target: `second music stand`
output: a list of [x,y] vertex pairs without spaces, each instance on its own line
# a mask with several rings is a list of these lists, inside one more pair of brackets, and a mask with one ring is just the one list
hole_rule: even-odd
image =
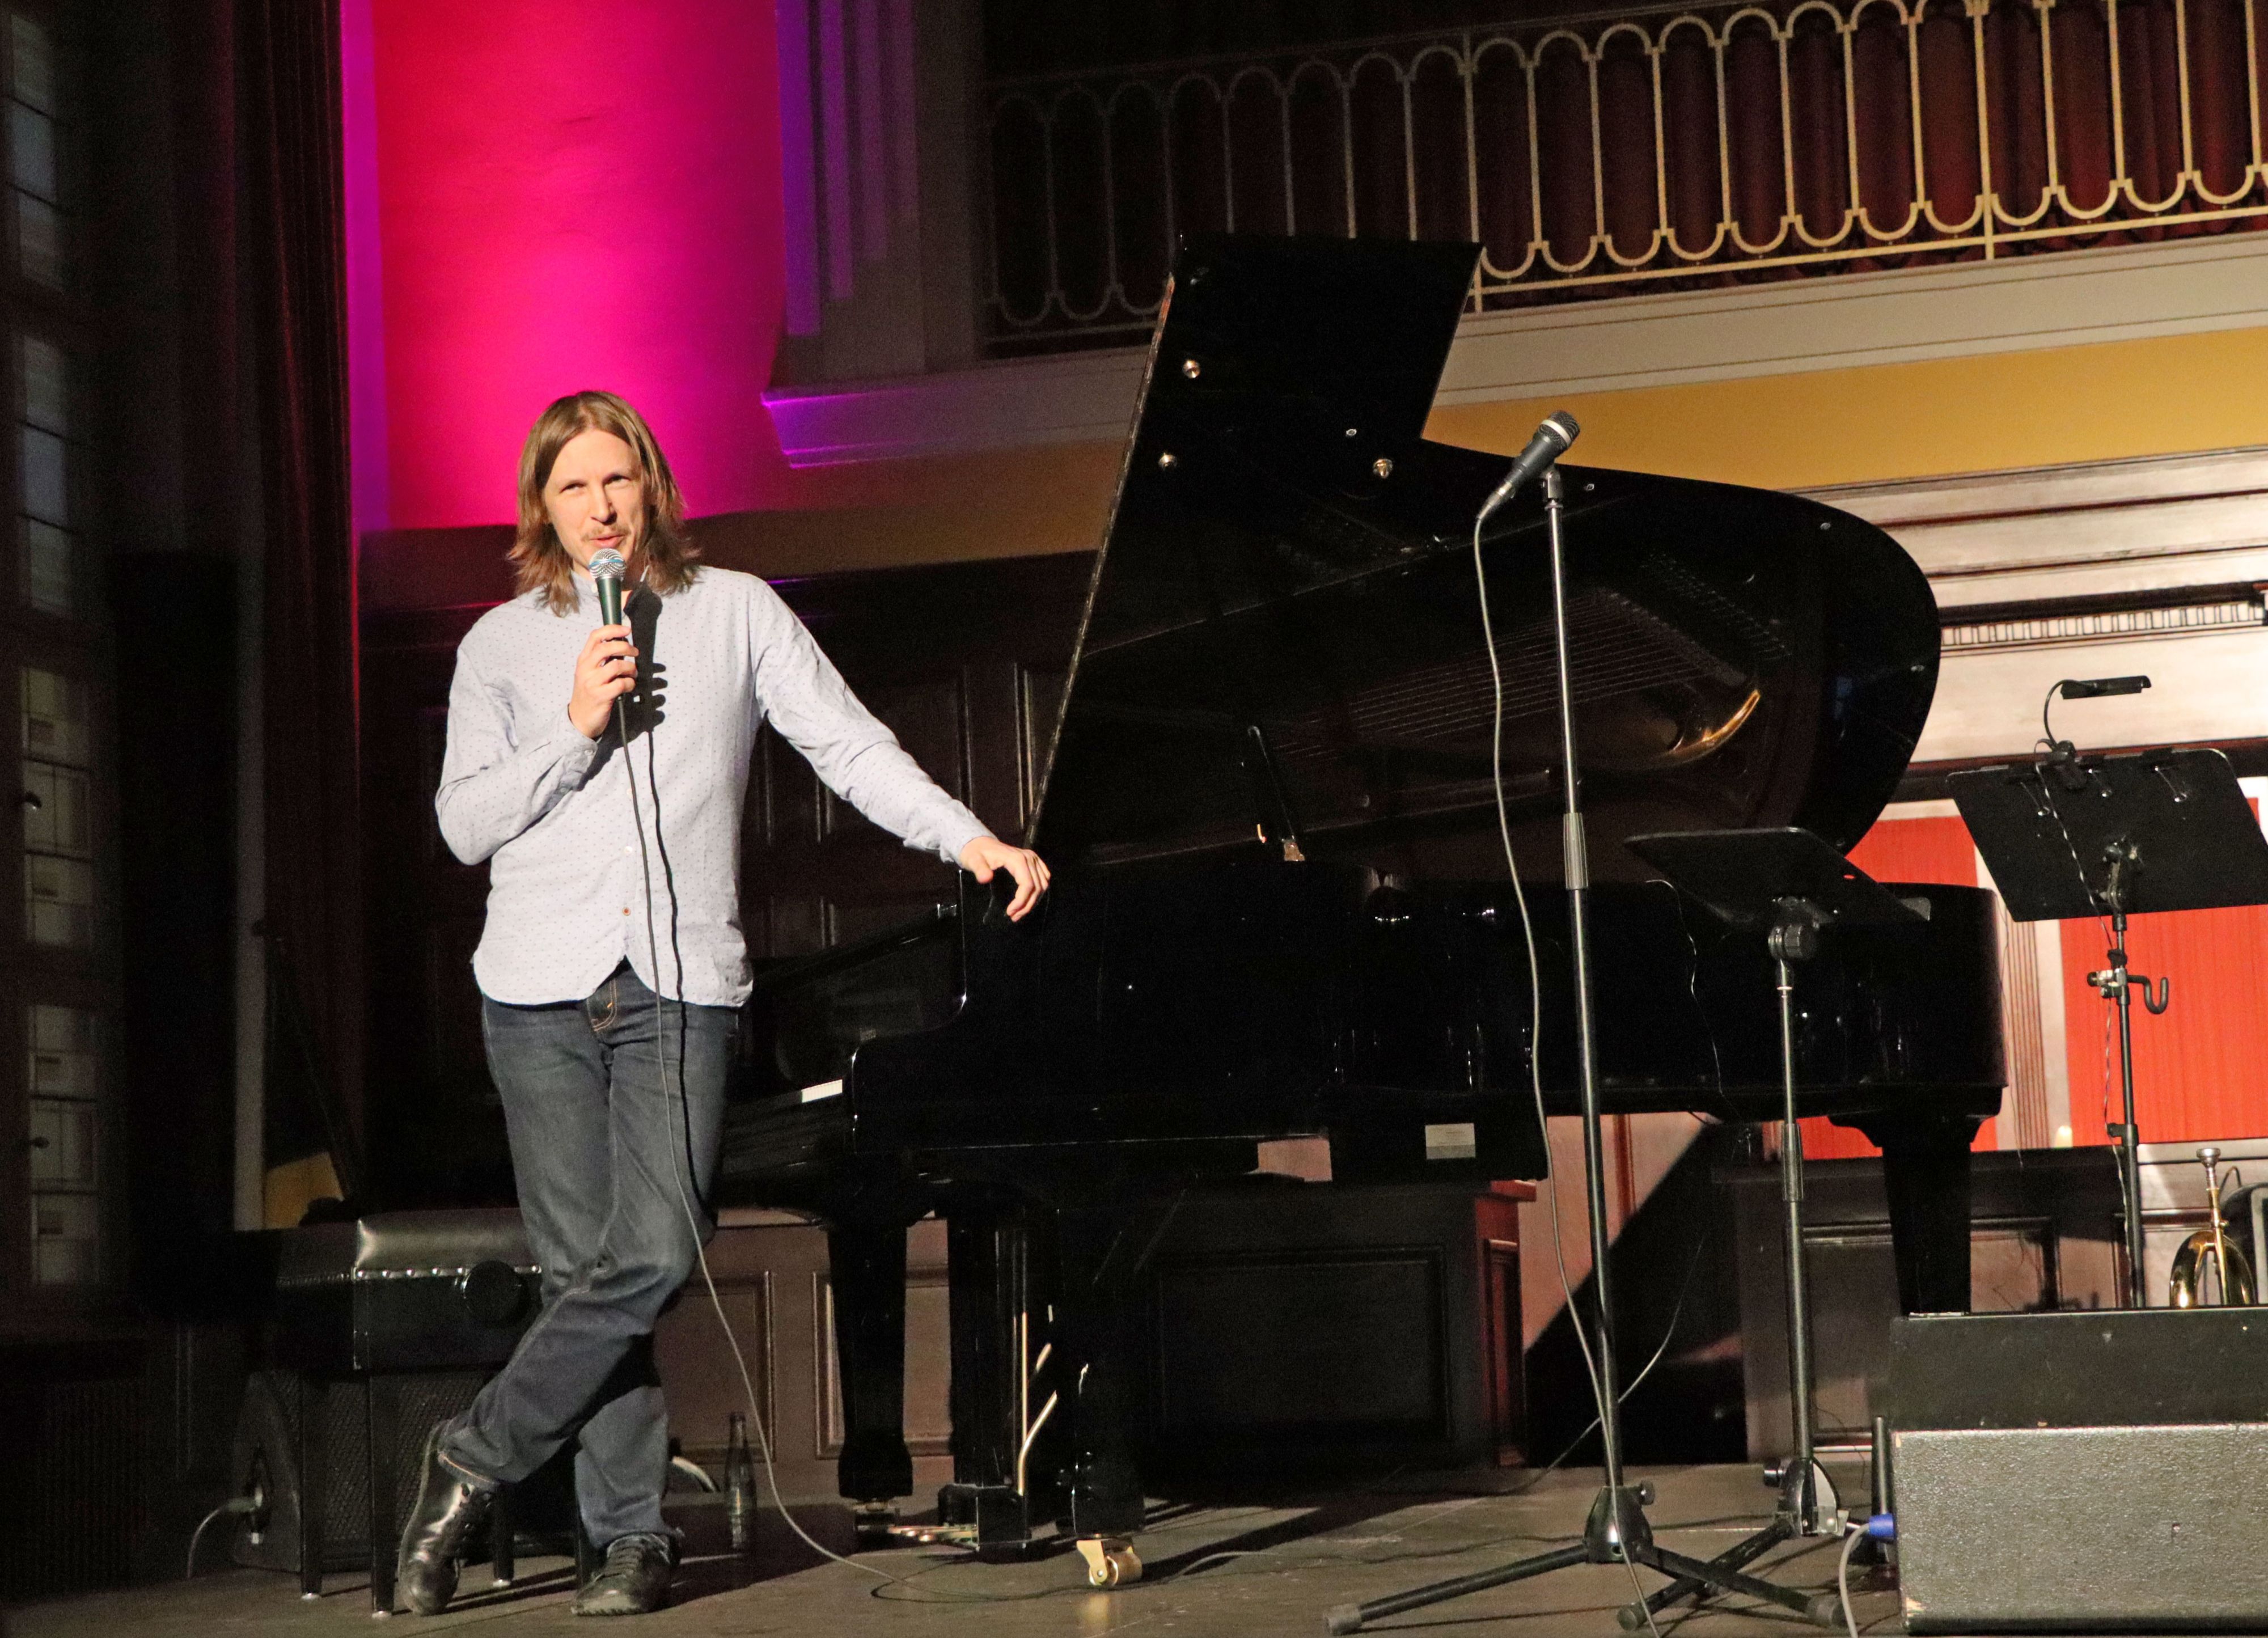
[[2169,981],[2161,976],[2154,995],[2146,977],[2129,973],[2125,936],[2129,914],[2268,904],[2268,844],[2225,755],[2212,749],[2164,749],[2108,757],[2052,756],[2037,762],[1970,770],[1950,776],[1951,792],[2012,919],[2019,922],[2109,915],[2113,932],[2105,968],[2088,974],[2088,981],[2115,1010],[2119,1039],[2124,1120],[2109,1129],[2119,1146],[2132,1305],[2145,1306],[2143,1232],[2132,1038],[2132,988],[2140,986],[2146,1009],[2158,1015],[2170,1004]]
[[[1626,845],[1677,889],[1734,927],[1762,933],[1776,967],[1783,1102],[1780,1152],[1789,1326],[1793,1449],[1773,1520],[1720,1555],[1715,1564],[1737,1569],[1784,1540],[1839,1534],[1845,1522],[1836,1494],[1815,1459],[1809,1301],[1805,1259],[1803,1150],[1797,1102],[1794,967],[1817,953],[1822,934],[1840,926],[1893,927],[1921,924],[1923,914],[1867,876],[1815,834],[1797,827],[1754,830],[1658,834],[1631,838]],[[1699,1580],[1680,1578],[1626,1614],[1625,1627],[1641,1625],[1645,1616],[1705,1589]],[[1812,1620],[1837,1624],[1836,1599],[1827,1598],[1824,1609],[1806,1610]]]

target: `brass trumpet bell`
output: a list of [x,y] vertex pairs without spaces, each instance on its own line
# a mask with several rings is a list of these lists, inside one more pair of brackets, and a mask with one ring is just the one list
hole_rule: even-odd
[[2211,1145],[2199,1148],[2197,1154],[2206,1172],[2210,1226],[2192,1232],[2175,1254],[2170,1278],[2171,1305],[2178,1309],[2202,1306],[2205,1268],[2209,1259],[2217,1275],[2221,1305],[2252,1305],[2257,1302],[2256,1274],[2244,1251],[2228,1239],[2222,1219],[2221,1192],[2222,1181],[2218,1164],[2222,1151]]
[[2201,1306],[2205,1267],[2210,1262],[2217,1271],[2223,1304],[2252,1305],[2257,1301],[2256,1277],[2244,1251],[2210,1229],[2201,1229],[2190,1235],[2175,1254],[2171,1276],[2171,1304],[2178,1309]]

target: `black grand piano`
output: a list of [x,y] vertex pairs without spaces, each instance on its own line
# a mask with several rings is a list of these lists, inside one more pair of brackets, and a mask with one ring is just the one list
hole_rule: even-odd
[[[1496,514],[1484,545],[1503,684],[1506,818],[1538,936],[1539,1019],[1491,779],[1493,692],[1476,598],[1471,525],[1506,461],[1421,437],[1474,268],[1471,246],[1213,237],[1184,246],[1160,326],[1029,838],[1057,871],[1050,897],[1020,925],[968,881],[957,912],[762,974],[770,1091],[728,1118],[720,1201],[802,1208],[827,1222],[847,1430],[840,1488],[869,1512],[912,1488],[901,1421],[906,1225],[933,1210],[949,1223],[954,1478],[942,1510],[987,1553],[1010,1552],[1050,1522],[1084,1541],[1097,1583],[1139,1564],[1117,1548],[1141,1523],[1141,1487],[1127,1451],[1128,1323],[1145,1253],[1191,1180],[1250,1172],[1262,1139],[1327,1137],[1335,1180],[1535,1179],[1545,1170],[1529,1054],[1552,1113],[1574,1112],[1574,1035],[1559,858],[1553,674],[1540,503],[1532,494]],[[1906,767],[1937,678],[1939,623],[1925,577],[1887,534],[1824,504],[1727,486],[1568,466],[1571,616],[1595,888],[1592,905],[1603,1104],[1609,1112],[1690,1110],[1738,1121],[1778,1113],[1778,1025],[1766,951],[1648,876],[1621,839],[1663,831],[1800,825],[1847,850],[1873,823]],[[1910,1311],[1969,1306],[1968,1145],[2004,1084],[1992,898],[1977,889],[1915,886],[1928,917],[1915,935],[1838,930],[1798,979],[1802,1106],[1859,1128],[1885,1149],[1902,1301]]]

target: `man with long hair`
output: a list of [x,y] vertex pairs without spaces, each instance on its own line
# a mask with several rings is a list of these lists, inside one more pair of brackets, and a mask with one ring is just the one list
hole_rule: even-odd
[[[703,1202],[718,1152],[727,1057],[751,976],[738,914],[738,848],[750,755],[764,721],[798,748],[828,786],[877,824],[986,881],[1004,869],[1017,883],[1008,914],[1020,918],[1046,888],[1047,870],[1030,851],[1007,846],[928,777],[858,701],[792,612],[760,578],[699,564],[683,533],[683,498],[644,418],[615,394],[587,391],[554,401],[531,430],[519,468],[518,596],[482,616],[459,646],[437,812],[443,835],[459,859],[491,865],[486,925],[474,960],[490,1071],[503,1099],[522,1216],[541,1271],[542,1306],[506,1365],[461,1415],[435,1425],[426,1442],[418,1495],[401,1541],[398,1585],[412,1611],[438,1613],[454,1593],[457,1561],[498,1486],[524,1478],[573,1438],[579,1517],[606,1564],[574,1600],[576,1614],[644,1613],[664,1602],[675,1558],[659,1508],[667,1464],[666,1417],[650,1342],[656,1315],[688,1277],[710,1225]],[[628,561],[626,621],[602,625],[589,563],[609,547]]]

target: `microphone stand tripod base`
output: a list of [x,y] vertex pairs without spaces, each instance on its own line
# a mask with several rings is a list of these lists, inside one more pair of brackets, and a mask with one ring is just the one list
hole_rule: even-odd
[[1626,1561],[1642,1562],[1653,1549],[1651,1531],[1642,1509],[1653,1501],[1653,1485],[1642,1482],[1636,1486],[1602,1487],[1593,1498],[1582,1543],[1506,1565],[1358,1605],[1339,1605],[1326,1612],[1326,1627],[1332,1635],[1360,1632],[1369,1622],[1413,1609],[1586,1563],[1616,1564]]
[[[1735,1575],[1781,1543],[1796,1539],[1842,1534],[1838,1498],[1824,1470],[1815,1463],[1812,1466],[1813,1485],[1806,1491],[1798,1471],[1791,1463],[1780,1484],[1780,1502],[1771,1523],[1705,1563],[1704,1567],[1720,1575]],[[1713,1576],[1682,1576],[1640,1602],[1624,1605],[1617,1612],[1617,1622],[1626,1632],[1644,1629],[1652,1616],[1688,1597],[1698,1602],[1724,1588]],[[1841,1625],[1839,1598],[1830,1593],[1806,1595],[1778,1587],[1756,1593],[1769,1583],[1757,1582],[1734,1589],[1767,1598],[1822,1627]]]
[[1357,1605],[1336,1605],[1326,1612],[1326,1630],[1335,1635],[1363,1632],[1369,1623],[1420,1607],[1585,1564],[1633,1564],[1669,1577],[1668,1584],[1639,1604],[1624,1606],[1616,1618],[1625,1629],[1643,1629],[1651,1613],[1682,1598],[1731,1591],[1784,1608],[1818,1626],[1832,1627],[1841,1625],[1839,1602],[1833,1593],[1811,1594],[1773,1584],[1743,1573],[1743,1567],[1778,1543],[1800,1535],[1791,1517],[1782,1517],[1717,1558],[1703,1561],[1657,1544],[1643,1509],[1653,1501],[1651,1484],[1616,1488],[1602,1488],[1594,1499],[1582,1542],[1515,1562]]

